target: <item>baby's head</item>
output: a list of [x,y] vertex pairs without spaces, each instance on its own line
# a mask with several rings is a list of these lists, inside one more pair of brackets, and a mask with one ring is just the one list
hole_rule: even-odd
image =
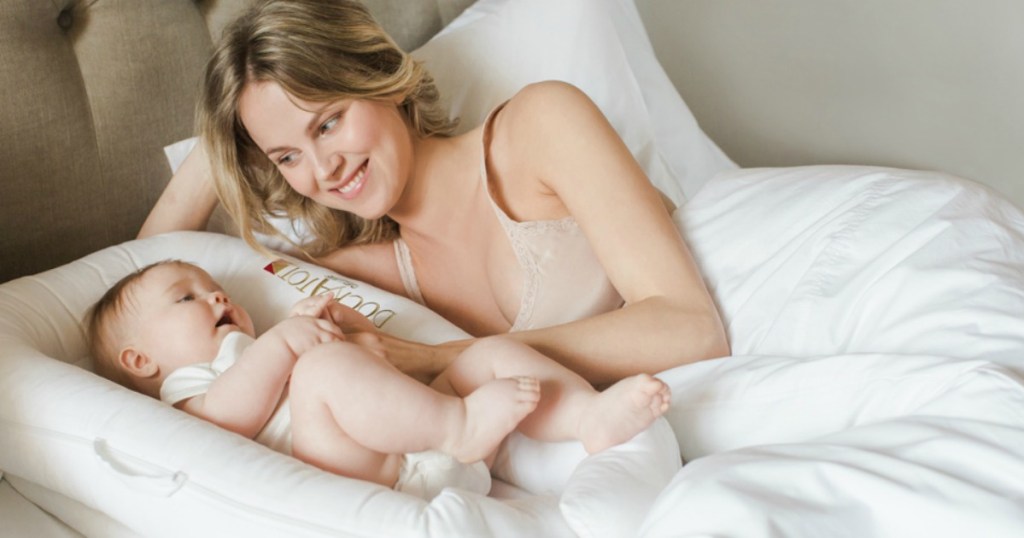
[[126,276],[112,286],[96,304],[89,315],[88,331],[90,350],[95,361],[96,373],[135,390],[158,398],[160,385],[169,373],[183,366],[213,360],[223,339],[229,332],[240,331],[254,337],[254,328],[251,318],[243,308],[230,302],[223,290],[209,274],[195,265],[175,260],[167,260],[152,264]]

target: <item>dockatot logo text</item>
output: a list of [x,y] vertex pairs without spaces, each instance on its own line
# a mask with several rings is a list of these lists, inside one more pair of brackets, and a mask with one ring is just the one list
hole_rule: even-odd
[[307,296],[321,295],[329,293],[333,295],[338,302],[354,309],[366,316],[376,327],[381,328],[397,314],[392,310],[383,308],[378,302],[368,301],[361,295],[353,293],[359,288],[359,284],[333,275],[313,274],[308,270],[282,259],[277,259],[265,266],[264,270],[270,273]]

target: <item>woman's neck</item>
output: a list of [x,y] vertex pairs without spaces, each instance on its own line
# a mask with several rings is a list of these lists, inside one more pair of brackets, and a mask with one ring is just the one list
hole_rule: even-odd
[[464,134],[452,137],[436,137],[416,138],[413,142],[414,163],[404,191],[389,216],[400,224],[403,238],[430,241],[441,241],[459,233],[451,233],[463,228],[460,217],[466,213],[459,208],[469,207],[479,180],[478,175],[480,157],[478,129],[474,129]]

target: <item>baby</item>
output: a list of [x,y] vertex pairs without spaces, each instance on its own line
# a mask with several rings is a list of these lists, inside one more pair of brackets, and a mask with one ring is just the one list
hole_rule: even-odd
[[670,391],[662,381],[645,374],[629,377],[600,392],[575,373],[529,347],[503,336],[483,339],[470,346],[428,386],[404,374],[371,349],[348,341],[334,320],[354,313],[328,295],[306,298],[295,305],[290,316],[256,338],[251,317],[200,267],[173,259],[149,265],[117,282],[97,303],[90,313],[89,336],[97,373],[313,465],[344,476],[371,481],[430,499],[448,485],[488,493],[491,479],[485,462],[514,428],[528,436],[547,441],[578,439],[590,454],[625,441],[646,428],[669,407]]

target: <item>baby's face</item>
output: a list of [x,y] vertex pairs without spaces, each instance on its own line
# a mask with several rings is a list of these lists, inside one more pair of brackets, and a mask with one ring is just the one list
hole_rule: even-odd
[[238,330],[254,337],[253,323],[247,312],[241,307],[231,302],[220,286],[202,269],[187,264],[173,263],[154,267],[141,277],[127,297],[129,314],[135,318],[135,347],[159,365],[161,379],[179,367],[212,360],[216,355],[222,341],[227,334]]

